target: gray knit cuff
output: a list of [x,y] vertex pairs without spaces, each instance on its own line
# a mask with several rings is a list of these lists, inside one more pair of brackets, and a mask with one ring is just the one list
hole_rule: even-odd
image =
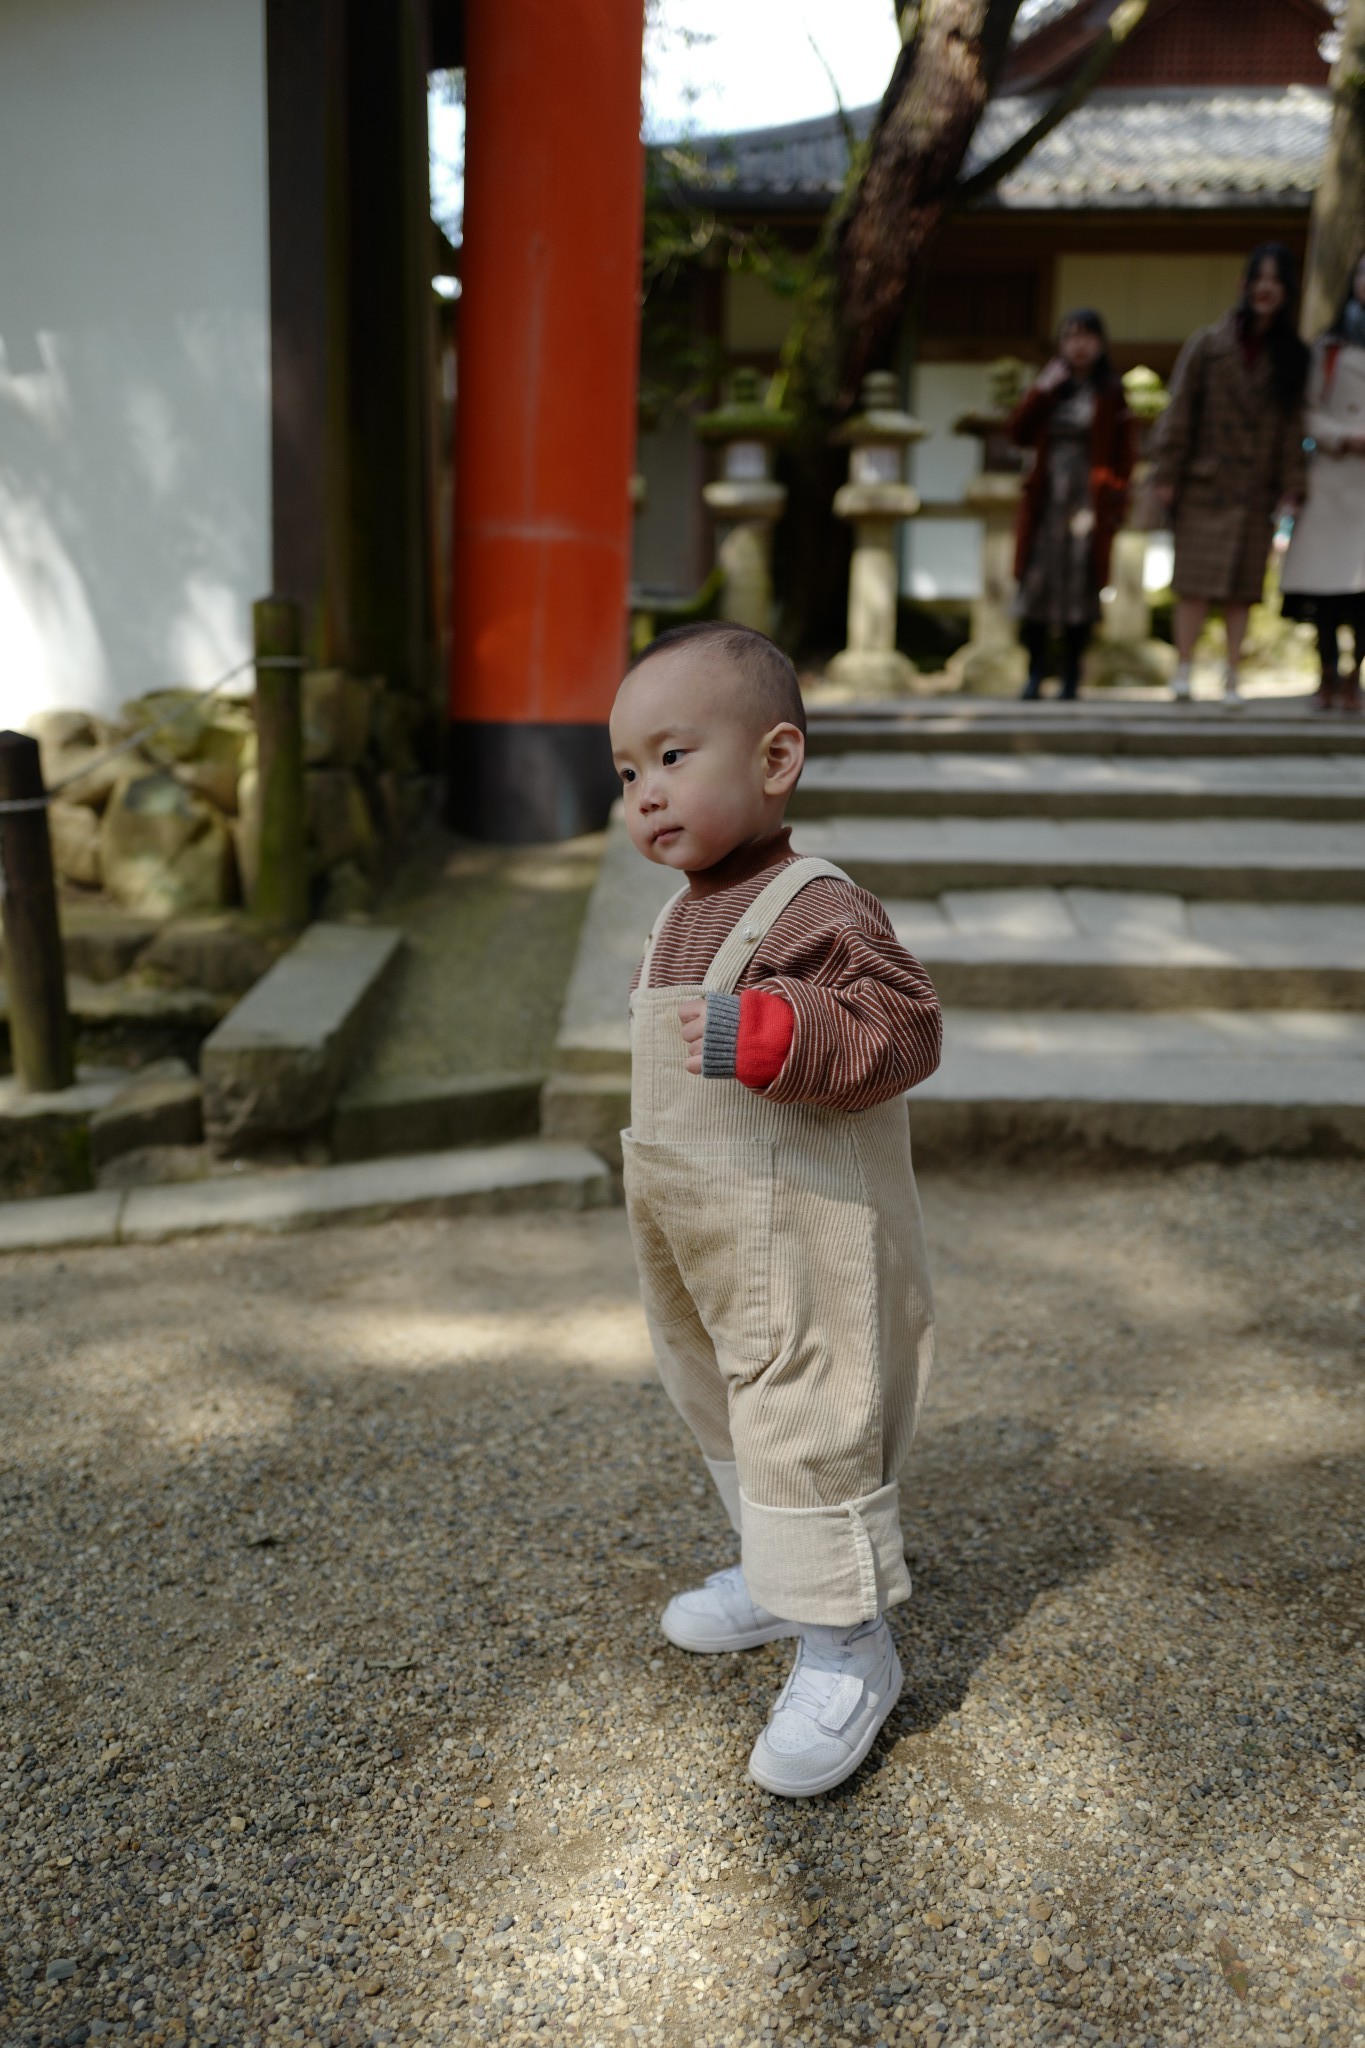
[[709,1078],[734,1078],[740,1022],[741,1000],[739,994],[709,993],[706,999],[706,1012],[702,1053],[702,1075]]

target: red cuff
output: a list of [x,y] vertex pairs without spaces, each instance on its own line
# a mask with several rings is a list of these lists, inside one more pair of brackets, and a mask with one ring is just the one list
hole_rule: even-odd
[[791,1006],[780,996],[758,989],[740,991],[740,1017],[735,1059],[735,1078],[752,1090],[762,1090],[776,1080],[786,1061],[794,1037],[795,1019]]

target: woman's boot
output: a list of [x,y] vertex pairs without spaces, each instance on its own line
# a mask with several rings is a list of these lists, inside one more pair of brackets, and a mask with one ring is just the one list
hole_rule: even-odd
[[1048,634],[1046,626],[1030,620],[1022,622],[1020,637],[1029,658],[1028,676],[1021,693],[1022,701],[1034,701],[1040,699],[1043,682],[1047,676]]
[[1321,681],[1313,700],[1314,708],[1323,711],[1329,711],[1335,708],[1343,688],[1342,679],[1337,668],[1324,665],[1321,671]]
[[1078,698],[1084,658],[1090,637],[1090,628],[1087,624],[1076,627],[1068,627],[1065,631],[1060,696],[1063,701],[1074,701]]

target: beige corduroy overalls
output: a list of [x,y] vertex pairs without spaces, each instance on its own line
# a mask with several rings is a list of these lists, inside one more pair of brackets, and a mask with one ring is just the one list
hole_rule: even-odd
[[818,875],[849,879],[825,861],[804,858],[782,867],[721,945],[701,986],[650,987],[654,938],[684,889],[655,920],[632,1002],[632,1124],[623,1135],[626,1199],[648,1321],[664,1387],[695,1435],[740,1539],[750,1596],[783,1619],[842,1627],[871,1617],[910,1594],[899,1511],[899,1476],[911,1446],[934,1351],[931,1291],[903,1097],[857,1113],[767,1099],[738,1082],[687,1073],[678,1006],[711,992],[733,993],[755,948],[799,891]]

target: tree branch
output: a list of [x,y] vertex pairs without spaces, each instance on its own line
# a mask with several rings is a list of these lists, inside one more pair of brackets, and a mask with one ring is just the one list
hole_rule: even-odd
[[832,225],[830,244],[835,275],[837,340],[842,400],[852,400],[864,371],[886,347],[908,299],[921,257],[955,195],[959,170],[997,77],[1020,0],[919,0],[901,23],[912,31],[902,46],[869,141],[864,176],[846,195]]
[[1010,145],[979,170],[957,184],[953,205],[962,205],[989,192],[1032,152],[1034,148],[1085,100],[1148,12],[1149,0],[1122,0],[1079,71],[1039,118]]

